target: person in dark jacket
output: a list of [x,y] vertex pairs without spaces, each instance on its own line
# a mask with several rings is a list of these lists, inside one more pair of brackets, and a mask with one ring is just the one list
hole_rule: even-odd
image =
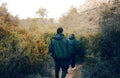
[[52,38],[49,46],[49,52],[51,53],[55,63],[55,78],[59,78],[59,72],[61,67],[62,71],[62,75],[61,78],[65,78],[66,75],[69,67],[70,61],[70,54],[68,50],[68,41],[66,37],[65,37],[63,33],[62,35],[63,29],[64,28],[59,27],[57,30],[57,34]]
[[76,69],[75,64],[75,63],[76,59],[75,61],[77,50],[78,52],[78,44],[76,38],[75,40],[75,35],[73,34],[71,34],[68,40],[69,49],[71,61],[71,64],[72,70]]

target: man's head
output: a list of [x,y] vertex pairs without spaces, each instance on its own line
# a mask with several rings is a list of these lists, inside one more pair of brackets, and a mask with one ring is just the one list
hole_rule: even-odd
[[57,32],[58,34],[63,32],[63,28],[61,27],[60,26],[57,30]]

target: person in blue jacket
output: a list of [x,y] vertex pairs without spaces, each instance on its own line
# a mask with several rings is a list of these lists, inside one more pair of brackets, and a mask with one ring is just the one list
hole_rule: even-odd
[[61,67],[62,70],[62,74],[61,78],[65,78],[66,75],[70,64],[70,54],[68,50],[68,39],[64,36],[63,32],[63,28],[61,27],[60,26],[57,30],[57,34],[53,37],[52,37],[49,47],[49,52],[51,53],[55,63],[55,78],[59,78],[59,73]]
[[69,48],[68,46],[69,49],[71,61],[71,64],[72,70],[76,69],[75,64],[76,59],[75,61],[76,58],[76,54],[78,50],[78,43],[76,39],[74,34],[71,34],[69,37],[68,42]]

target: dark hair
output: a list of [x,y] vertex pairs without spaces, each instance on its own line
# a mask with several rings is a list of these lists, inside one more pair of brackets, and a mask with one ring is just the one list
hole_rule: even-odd
[[60,26],[57,30],[57,33],[62,33],[63,32],[63,28],[61,27]]
[[72,32],[71,36],[75,36]]

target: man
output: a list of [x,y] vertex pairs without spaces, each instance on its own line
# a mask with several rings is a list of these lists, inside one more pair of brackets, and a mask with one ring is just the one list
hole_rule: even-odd
[[78,50],[78,46],[77,41],[75,38],[74,34],[71,34],[68,40],[69,49],[71,61],[71,66],[73,71],[74,70],[76,69],[75,64],[75,60],[76,62],[75,58],[76,60],[76,54]]
[[68,41],[65,37],[63,33],[62,35],[63,31],[63,29],[64,28],[60,27],[57,29],[57,33],[51,40],[51,42],[49,46],[49,52],[52,53],[52,56],[54,60],[55,64],[55,78],[59,78],[59,73],[61,67],[62,70],[62,74],[61,78],[65,78],[66,75],[69,67],[70,61],[70,53],[68,51]]

